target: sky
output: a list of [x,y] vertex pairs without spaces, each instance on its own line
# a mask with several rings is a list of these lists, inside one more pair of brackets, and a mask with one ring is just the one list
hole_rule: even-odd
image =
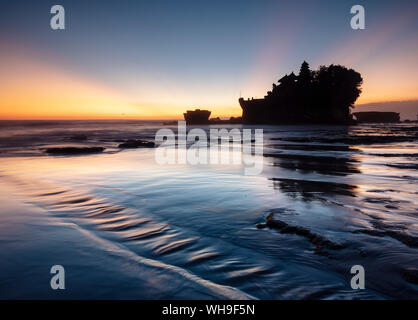
[[[297,72],[305,59],[314,70],[321,65],[340,64],[360,72],[364,80],[363,92],[356,103],[376,106],[393,101],[412,101],[405,110],[412,115],[418,113],[418,1],[345,1],[213,0],[209,1],[157,0],[150,1],[60,0],[49,1],[16,0],[0,2],[0,119],[70,119],[97,118],[177,119],[188,109],[203,108],[212,110],[212,116],[240,116],[239,97],[263,97],[272,84],[286,73]],[[365,30],[353,30],[350,26],[350,7],[359,3],[365,7]],[[65,30],[52,30],[50,26],[51,8],[55,3],[65,7]]]

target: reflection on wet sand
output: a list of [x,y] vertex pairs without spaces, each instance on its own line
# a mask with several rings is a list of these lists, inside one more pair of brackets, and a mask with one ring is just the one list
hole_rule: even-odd
[[[79,291],[67,291],[70,297],[154,298],[220,298],[303,299],[310,298],[339,299],[374,298],[413,298],[418,296],[415,284],[417,264],[418,210],[416,184],[418,174],[412,165],[416,160],[416,130],[394,126],[371,126],[341,127],[266,126],[264,138],[264,173],[259,176],[246,176],[236,167],[191,166],[187,165],[160,166],[155,163],[153,149],[118,150],[118,141],[149,139],[160,126],[135,122],[89,123],[72,122],[71,125],[50,124],[42,128],[31,124],[27,130],[8,127],[10,134],[0,131],[1,166],[0,185],[9,194],[20,198],[22,204],[27,203],[42,209],[43,215],[36,215],[35,223],[29,220],[31,230],[19,233],[20,220],[13,224],[14,215],[8,215],[9,208],[0,215],[2,232],[7,231],[12,235],[0,238],[0,256],[8,264],[0,264],[0,288],[11,276],[18,282],[21,277],[18,250],[23,247],[30,247],[23,264],[37,264],[42,272],[33,271],[32,278],[40,280],[45,268],[39,252],[47,252],[46,258],[59,254],[64,246],[53,247],[54,243],[68,242],[67,264],[79,276],[87,260],[95,260],[98,255],[90,248],[97,248],[97,240],[107,245],[101,247],[99,264],[106,267],[120,252],[134,258],[135,265],[152,265],[152,271],[145,267],[140,273],[123,259],[116,258],[118,275],[96,266],[95,270],[101,271],[112,286],[102,290],[95,282],[88,288],[78,286]],[[99,154],[72,156],[49,156],[39,149],[58,146],[105,147],[106,151]],[[355,264],[364,265],[368,276],[366,290],[352,291],[347,277],[350,267]],[[133,271],[146,280],[147,287],[121,296],[122,279]],[[35,298],[45,290],[43,286],[32,285],[30,292],[16,290],[7,297]],[[32,250],[32,234],[45,238],[45,243]],[[67,226],[88,237],[79,238],[62,226]]]
[[274,178],[270,178],[273,182],[273,187],[288,195],[293,198],[301,197],[304,201],[310,200],[315,198],[317,199],[321,196],[332,196],[339,195],[350,196],[354,197],[355,195],[356,186],[352,185],[333,182],[304,180],[294,179]]
[[291,170],[297,170],[303,173],[314,173],[331,175],[342,176],[354,173],[361,173],[357,164],[358,161],[351,156],[347,157],[333,157],[309,155],[287,154],[279,154],[266,154],[263,156],[274,158],[272,165]]
[[356,152],[360,152],[360,150],[352,146],[340,145],[315,144],[271,144],[267,146],[269,147],[281,150],[290,150],[313,151],[335,151]]
[[386,136],[380,135],[373,136],[367,135],[349,135],[342,137],[297,137],[275,138],[271,140],[279,140],[284,141],[302,143],[300,142],[307,143],[317,142],[322,143],[343,143],[351,145],[360,145],[381,144],[405,142],[414,142],[417,137],[405,136],[400,136],[390,135]]

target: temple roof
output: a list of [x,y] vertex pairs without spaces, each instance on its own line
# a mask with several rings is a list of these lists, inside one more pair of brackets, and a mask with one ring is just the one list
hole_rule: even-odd
[[287,74],[277,81],[280,83],[288,82],[290,81],[294,81],[298,78],[297,77],[293,72],[291,74],[287,75]]

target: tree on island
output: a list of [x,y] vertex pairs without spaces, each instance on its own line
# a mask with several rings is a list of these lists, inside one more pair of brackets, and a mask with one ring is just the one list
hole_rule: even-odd
[[307,86],[311,84],[313,80],[313,77],[314,73],[310,70],[309,65],[306,61],[304,61],[301,66],[300,71],[298,77],[298,83],[302,84]]
[[319,110],[319,116],[323,116],[330,115],[333,119],[352,120],[350,110],[361,93],[361,85],[363,80],[360,74],[352,69],[348,69],[340,65],[330,65],[329,67],[321,66],[318,71],[315,72],[315,89],[316,97],[315,101]]
[[243,119],[244,123],[351,123],[352,119],[350,111],[361,92],[362,77],[358,72],[340,65],[321,66],[317,71],[311,71],[308,64],[305,60],[301,66],[298,77],[293,73],[286,75],[278,80],[278,84],[273,84],[272,90],[268,92],[264,99],[245,100],[241,98],[239,101],[243,109]]

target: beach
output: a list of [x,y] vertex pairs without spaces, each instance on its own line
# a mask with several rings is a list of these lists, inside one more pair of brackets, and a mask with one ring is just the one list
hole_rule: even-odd
[[[155,148],[121,149],[119,145],[130,138],[154,141],[156,130],[166,127],[176,131],[176,126],[164,126],[158,121],[109,121],[28,121],[2,122],[0,129],[0,183],[2,203],[0,217],[0,296],[4,299],[315,299],[408,299],[418,298],[418,288],[413,276],[418,268],[417,127],[412,125],[305,126],[255,126],[233,125],[224,128],[264,128],[263,172],[254,176],[245,175],[243,165],[191,165],[187,164],[159,165],[155,160]],[[85,155],[48,155],[45,149],[68,147],[104,147],[104,152]],[[66,272],[66,290],[51,290],[49,283],[52,265],[63,265]],[[352,265],[363,265],[366,273],[366,290],[352,290],[350,286]],[[277,223],[268,225],[268,216]]]

